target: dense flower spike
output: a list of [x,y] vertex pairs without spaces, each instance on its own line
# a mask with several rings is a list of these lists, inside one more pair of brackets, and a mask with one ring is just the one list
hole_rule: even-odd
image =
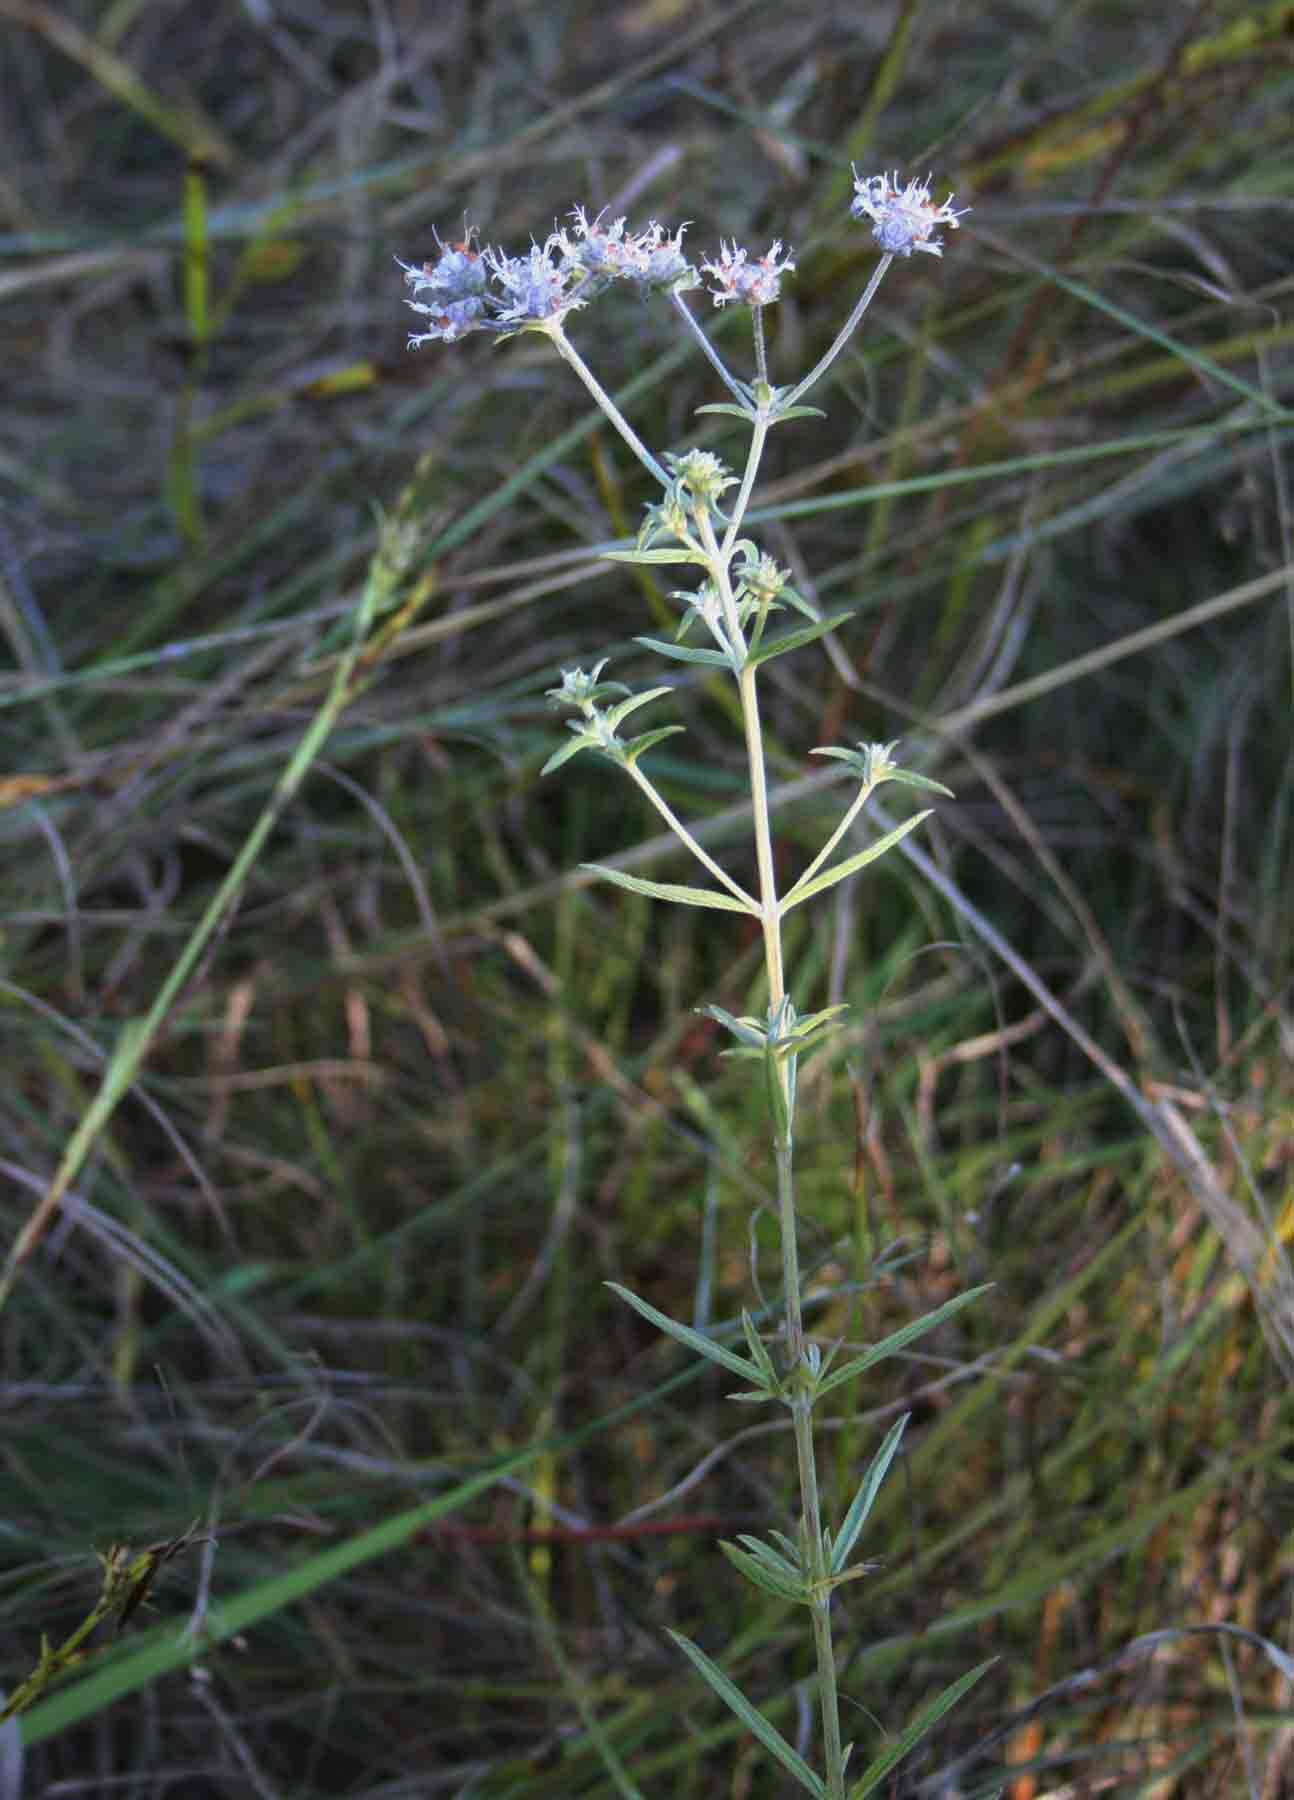
[[897,174],[861,177],[854,168],[855,197],[850,210],[855,217],[872,219],[874,238],[887,254],[909,257],[914,249],[941,256],[942,240],[931,235],[937,226],[957,228],[960,218],[968,209],[953,209],[951,192],[944,204],[937,207],[931,203],[928,176],[925,182],[913,180],[900,190]]
[[721,241],[719,258],[701,265],[702,271],[713,276],[716,284],[710,289],[717,307],[734,300],[755,307],[771,304],[780,297],[780,277],[797,266],[789,257],[778,261],[783,247],[780,240],[775,240],[766,255],[752,264],[748,259],[748,252],[734,243],[730,246]]

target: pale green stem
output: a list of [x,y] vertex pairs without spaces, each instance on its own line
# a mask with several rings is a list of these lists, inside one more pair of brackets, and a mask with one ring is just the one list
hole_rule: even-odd
[[725,559],[730,557],[750,500],[771,421],[761,410],[752,425],[752,440],[740,488],[725,531],[721,552]]
[[751,308],[752,314],[752,328],[757,376],[758,381],[767,386],[767,354],[763,320],[763,306],[756,306]]
[[[830,1595],[822,1543],[821,1507],[812,1424],[812,1396],[801,1387],[805,1371],[805,1346],[793,1173],[793,1123],[790,1119],[784,1139],[779,1130],[775,1147],[786,1325],[786,1366],[795,1391],[791,1406],[798,1467],[803,1535],[814,1598],[811,1602],[828,1800],[844,1800],[845,1792],[837,1685],[830,1617]],[[633,779],[676,835],[716,879],[759,918],[763,932],[770,1012],[785,998],[783,952],[755,666],[745,666],[737,675],[748,761],[759,894],[757,903],[706,853],[634,762],[627,765]],[[738,532],[749,504],[771,420],[761,405],[752,423],[752,440],[740,489],[720,546],[709,516],[701,510],[699,530],[731,643],[739,647],[744,641],[729,569]],[[668,478],[619,413],[555,321],[549,332],[556,346],[645,466],[666,486]],[[796,393],[802,392],[829,367],[861,317],[890,259],[885,258],[837,343]],[[673,301],[734,397],[748,404],[677,294]],[[806,881],[841,839],[865,798],[865,792],[853,805],[825,850],[799,880]],[[754,310],[755,349],[760,381],[766,389],[766,353],[759,309]],[[790,1070],[783,1061],[778,1072],[789,1109]]]
[[546,324],[546,332],[559,353],[586,386],[596,403],[642,464],[665,489],[670,485],[670,476],[638,436],[611,397],[603,388],[566,335],[558,318]]
[[875,784],[871,783],[862,787],[834,832],[820,851],[802,872],[782,900],[783,911],[790,905],[795,894],[808,883],[827,860],[845,835],[874,790]]
[[699,843],[675,814],[644,772],[633,762],[624,764],[629,774],[673,832],[711,874],[755,915],[759,915],[759,905],[753,896],[746,892]]
[[[746,665],[737,676],[748,762],[760,900],[758,910],[764,941],[770,1008],[779,1005],[785,993],[778,902],[772,852],[766,777],[756,685],[757,666]],[[716,584],[731,642],[738,645],[743,641],[729,569],[730,555],[718,545],[709,516],[703,512],[698,521],[701,538],[710,559],[709,571]]]
[[794,405],[821,379],[846,346],[871,302],[893,258],[890,253],[882,257],[865,290],[829,349],[805,378],[795,386],[783,403],[787,406]]
[[743,391],[740,383],[729,372],[706,334],[702,329],[678,292],[672,292],[671,300],[709,362],[734,398],[743,407],[749,406],[749,396]]
[[785,991],[779,908],[771,840],[771,830],[756,683],[757,668],[748,666],[741,671],[738,682],[748,759],[760,900],[760,916],[764,939],[770,1008],[779,1006]]
[[844,1800],[845,1791],[836,1672],[831,1628],[829,1574],[823,1553],[821,1507],[812,1419],[813,1398],[796,1383],[804,1368],[805,1346],[797,1236],[793,1172],[793,1137],[789,1131],[786,1140],[775,1144],[786,1325],[786,1360],[789,1378],[795,1386],[791,1407],[800,1491],[803,1551],[807,1562],[806,1574],[814,1595],[810,1608],[814,1635],[828,1800]]
[[[805,1347],[793,1172],[793,1118],[783,1140],[779,1132],[775,1145],[786,1330],[785,1354],[788,1377],[796,1389],[791,1405],[799,1481],[803,1537],[815,1599],[811,1602],[828,1800],[844,1800],[845,1792],[836,1676],[830,1619],[830,1595],[822,1550],[822,1522],[812,1422],[812,1397],[799,1388],[805,1369]],[[770,1011],[780,1005],[785,993],[780,905],[777,894],[756,679],[759,666],[747,666],[737,676],[746,739]],[[735,621],[736,607],[728,568],[736,521],[719,550],[709,520],[703,517],[700,531],[713,560],[710,568],[718,586],[725,615]],[[757,423],[742,494],[748,496],[760,458],[766,430]],[[789,1097],[789,1067],[782,1061],[777,1073]]]

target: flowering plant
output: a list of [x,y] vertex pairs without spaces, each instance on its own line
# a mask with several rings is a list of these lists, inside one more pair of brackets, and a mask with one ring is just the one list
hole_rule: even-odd
[[[802,1012],[787,989],[781,924],[790,911],[875,862],[929,815],[921,811],[860,849],[840,851],[874,792],[886,782],[947,795],[942,785],[898,764],[894,743],[819,747],[812,753],[840,761],[856,783],[856,792],[826,843],[781,893],[774,866],[759,699],[759,672],[766,663],[826,636],[847,614],[823,615],[790,584],[789,576],[743,530],[768,434],[775,425],[817,412],[801,403],[846,348],[894,257],[942,253],[939,227],[957,228],[962,211],[931,199],[928,181],[855,175],[852,213],[869,221],[883,256],[840,332],[808,376],[784,389],[769,381],[763,316],[796,266],[779,239],[760,257],[731,242],[697,267],[683,255],[683,226],[671,233],[654,220],[642,232],[576,208],[571,230],[556,230],[520,257],[476,248],[474,231],[420,267],[402,263],[413,309],[427,321],[409,343],[454,342],[473,331],[543,333],[572,368],[662,492],[646,512],[635,546],[611,560],[686,568],[696,585],[674,593],[682,609],[674,640],[637,640],[664,658],[720,671],[735,683],[744,737],[753,824],[754,879],[749,886],[711,856],[642,766],[647,752],[683,727],[668,724],[625,735],[630,718],[674,692],[666,685],[639,692],[602,677],[606,662],[563,670],[551,702],[570,711],[567,740],[546,760],[544,775],[588,750],[620,767],[711,881],[705,886],[660,882],[589,864],[608,881],[655,899],[745,915],[758,923],[763,942],[766,1004],[762,1013],[738,1018],[714,1004],[700,1009],[730,1035],[732,1054],[760,1065],[776,1169],[785,1317],[777,1356],[743,1310],[744,1353],[675,1320],[615,1282],[616,1294],[659,1329],[739,1380],[738,1401],[778,1405],[789,1414],[796,1450],[801,1512],[795,1534],[744,1535],[721,1549],[754,1586],[809,1611],[814,1642],[823,1770],[819,1775],[701,1648],[678,1632],[670,1634],[704,1679],[803,1788],[824,1800],[862,1800],[988,1666],[971,1671],[939,1696],[846,1787],[851,1746],[842,1744],[831,1616],[835,1591],[867,1572],[852,1556],[908,1421],[900,1418],[885,1437],[836,1527],[824,1524],[812,1417],[816,1403],[951,1317],[984,1290],[966,1292],[844,1362],[809,1338],[804,1327],[793,1170],[798,1062],[831,1035],[844,1007]],[[702,410],[737,416],[750,430],[750,443],[740,476],[709,451],[652,454],[566,334],[567,319],[619,281],[666,297],[731,396]],[[735,303],[749,309],[755,368],[745,380],[724,364],[685,298],[700,288],[720,307]],[[801,622],[773,628],[773,615],[790,610]]]

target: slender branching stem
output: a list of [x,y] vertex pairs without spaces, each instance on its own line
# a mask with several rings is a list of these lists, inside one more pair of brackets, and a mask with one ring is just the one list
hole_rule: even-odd
[[807,376],[797,384],[786,398],[784,404],[788,406],[796,404],[821,379],[844,349],[861,321],[893,259],[892,254],[884,254],[876,266],[865,290],[831,345]]
[[668,473],[639,437],[611,397],[606,392],[565,333],[559,318],[553,318],[545,327],[546,332],[561,356],[575,372],[591,394],[596,403],[642,464],[663,488],[668,488],[670,481]]
[[624,765],[631,777],[679,840],[686,846],[710,873],[754,914],[759,914],[759,905],[753,896],[746,892],[701,845],[674,813],[649,778],[636,762],[628,762]]
[[741,525],[748,507],[771,423],[770,419],[762,409],[752,424],[752,440],[739,490],[730,514],[722,545],[722,553],[726,559],[731,555]]
[[[812,1419],[813,1397],[804,1380],[807,1374],[793,1168],[794,1135],[789,1064],[783,1059],[777,1071],[785,1102],[786,1131],[775,1133],[779,1223],[785,1314],[785,1362],[789,1385],[800,1494],[805,1573],[812,1591],[811,1607],[828,1800],[845,1800],[844,1773],[835,1663],[830,1618],[830,1588],[823,1550],[822,1516]],[[757,685],[758,666],[745,666],[737,677],[746,742],[770,1014],[781,1005],[785,992],[780,902],[777,893]],[[768,425],[762,417],[756,422],[744,478],[722,546],[716,542],[710,519],[702,517],[701,533],[730,630],[738,623],[729,567],[737,532],[759,466]]]
[[[802,1555],[810,1599],[828,1800],[845,1800],[844,1771],[830,1607],[831,1587],[825,1553],[803,1315],[793,1168],[794,1137],[792,1061],[780,1058],[775,1072],[783,1094],[779,1110],[786,1126],[774,1126],[785,1317],[785,1377],[792,1416],[800,1496]],[[736,673],[746,746],[759,896],[755,910],[763,933],[770,1027],[786,996],[781,919],[773,852],[757,680],[758,665],[745,664]],[[771,423],[761,308],[752,309],[757,371],[751,441],[740,486],[720,543],[709,511],[697,508],[697,531],[717,593],[729,642],[738,647],[744,640],[730,568],[741,525],[748,509]],[[844,836],[863,801],[858,799],[831,840],[800,881],[808,880]],[[647,778],[633,766],[630,772],[664,816],[669,817]],[[694,844],[701,861],[733,892],[735,884]],[[687,310],[675,296],[680,311],[710,350]],[[875,280],[857,311],[858,318],[875,285]],[[686,843],[692,840],[675,824]]]
[[680,292],[671,292],[672,304],[709,362],[735,400],[743,407],[749,405],[749,396],[735,377],[729,372],[711,341],[690,310]]
[[[713,878],[761,923],[768,994],[765,1051],[773,1085],[770,1095],[785,1314],[782,1373],[761,1361],[761,1376],[791,1412],[799,1485],[800,1596],[809,1606],[815,1648],[826,1800],[847,1800],[831,1616],[833,1573],[823,1522],[813,1425],[819,1370],[818,1354],[805,1338],[794,1177],[797,1017],[786,990],[781,917],[835,853],[878,783],[866,780],[824,846],[778,900],[758,685],[759,662],[752,662],[742,621],[742,589],[731,571],[772,425],[825,377],[856,331],[896,253],[887,249],[830,348],[805,378],[782,394],[769,385],[763,299],[756,301],[745,275],[746,253],[735,249],[718,264],[703,265],[716,279],[719,302],[745,297],[750,305],[755,374],[748,384],[731,375],[677,288],[669,296],[679,317],[751,427],[751,439],[734,502],[724,514],[716,501],[728,471],[715,480],[711,459],[670,459],[678,474],[677,485],[635,433],[564,333],[560,315],[542,323],[553,343],[644,467],[672,496],[668,529],[705,568],[708,583],[694,602],[721,643],[726,641],[738,692],[745,743],[757,877],[756,896],[749,893],[700,845],[632,757],[623,765],[658,814]],[[958,222],[950,201],[933,208],[926,185],[915,181],[899,192],[896,178],[856,179],[856,206],[875,221],[878,240],[908,255],[913,247],[939,251],[930,234],[935,224]],[[753,640],[761,641],[769,598],[745,606]],[[765,292],[776,261],[772,253],[760,265]],[[693,1658],[705,1674],[709,1665],[694,1646]],[[730,1021],[750,1040],[750,1022]],[[717,596],[722,627],[715,616],[711,596]],[[658,228],[646,248],[659,249]]]
[[763,315],[765,310],[763,306],[753,306],[751,310],[752,329],[757,381],[766,386],[768,381],[767,368],[767,354]]
[[[756,681],[757,666],[745,665],[737,676],[750,781],[759,893],[759,915],[763,932],[770,1007],[779,1005],[785,994],[777,891],[771,841],[771,830]],[[702,514],[699,521],[700,536],[710,559],[709,572],[716,585],[730,641],[740,644],[743,640],[730,573],[731,551],[720,547],[709,515]],[[753,459],[748,462],[748,475],[753,467]]]
[[737,678],[748,760],[760,902],[760,915],[763,932],[770,1008],[778,1007],[785,995],[785,986],[778,897],[772,849],[770,820],[756,679],[758,669],[747,666]]
[[783,898],[783,911],[791,903],[796,893],[807,884],[825,863],[852,825],[874,790],[874,784],[869,783],[861,787],[858,793],[838,825],[823,847],[806,867]]

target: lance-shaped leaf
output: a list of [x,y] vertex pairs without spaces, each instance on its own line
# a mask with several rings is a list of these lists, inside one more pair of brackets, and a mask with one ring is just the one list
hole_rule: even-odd
[[666,738],[684,731],[685,727],[678,724],[659,728],[640,735],[624,745],[625,763],[632,764],[649,749]]
[[604,1284],[659,1329],[705,1358],[722,1366],[757,1387],[762,1386],[762,1376],[757,1366],[694,1329],[672,1319],[618,1283],[609,1281]]
[[730,669],[733,665],[731,657],[721,651],[687,646],[643,636],[636,637],[634,641],[670,659],[697,664],[705,664]]
[[774,1727],[746,1698],[717,1665],[701,1649],[682,1634],[671,1630],[669,1634],[712,1689],[782,1765],[816,1800],[826,1800],[825,1784]]
[[913,816],[862,851],[788,891],[781,904],[779,911],[784,914],[803,901],[827,889],[881,857],[927,817],[932,809],[928,809]]
[[778,590],[778,601],[788,604],[814,624],[820,624],[822,620],[815,606],[790,585],[786,584]]
[[724,892],[696,888],[684,885],[656,882],[594,863],[584,863],[580,867],[628,890],[648,897],[677,903],[730,911],[757,916],[758,909]]
[[997,1659],[991,1658],[956,1681],[925,1708],[892,1745],[876,1757],[863,1772],[859,1780],[849,1791],[848,1800],[863,1800],[877,1788],[891,1769],[895,1767],[933,1726],[970,1688],[976,1684]]
[[540,772],[541,778],[559,768],[581,751],[588,750],[603,751],[603,746],[594,732],[581,732],[578,736],[572,737],[548,758]]
[[851,1551],[871,1510],[878,1492],[897,1449],[910,1415],[905,1413],[893,1426],[873,1460],[855,1498],[848,1511],[830,1553],[830,1564],[832,1575],[839,1575],[845,1568]]
[[614,730],[618,730],[623,721],[633,712],[639,708],[659,698],[672,694],[676,691],[667,684],[638,694],[631,694],[608,709],[605,715],[606,720]]
[[770,1355],[759,1334],[751,1314],[744,1307],[741,1315],[743,1332],[752,1360],[759,1369],[770,1392],[778,1387],[779,1379]]
[[909,1323],[872,1346],[868,1351],[838,1368],[818,1385],[818,1396],[825,1395],[841,1384],[854,1378],[904,1348],[909,1344],[944,1322],[990,1289],[995,1284],[987,1282],[958,1295],[931,1313]]
[[649,550],[621,551],[600,551],[601,559],[615,562],[650,565],[697,564],[704,566],[706,560],[704,556],[680,547]]
[[767,1544],[752,1536],[743,1534],[739,1541],[745,1549],[723,1539],[719,1547],[730,1563],[754,1585],[784,1601],[796,1604],[808,1604],[810,1600],[808,1588],[800,1568]]
[[766,1036],[766,1032],[761,1022],[753,1017],[737,1018],[717,1005],[708,1004],[695,1010],[701,1015],[709,1017],[729,1030],[742,1044],[751,1048],[754,1052],[762,1055]]
[[756,666],[776,656],[786,653],[823,637],[852,615],[854,608],[826,616],[816,623],[782,635],[762,645],[747,657],[747,666]]

